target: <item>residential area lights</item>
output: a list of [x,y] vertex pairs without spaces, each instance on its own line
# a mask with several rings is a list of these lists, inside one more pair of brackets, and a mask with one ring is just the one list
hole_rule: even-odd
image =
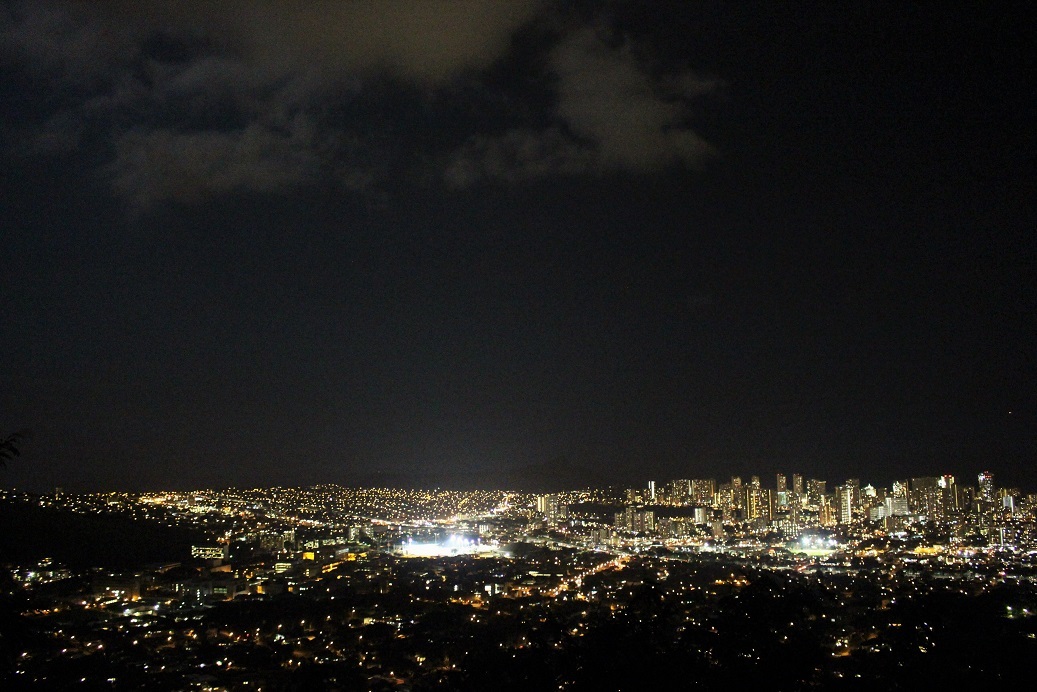
[[[10,589],[27,637],[6,682],[21,680],[55,688],[91,681],[132,690],[156,681],[167,687],[254,688],[289,683],[297,670],[361,688],[384,684],[459,687],[458,674],[477,688],[481,646],[503,653],[500,675],[524,675],[523,657],[535,653],[545,670],[564,660],[549,652],[591,657],[583,642],[630,633],[633,648],[650,638],[661,653],[690,636],[707,671],[731,657],[768,667],[763,657],[776,643],[809,642],[829,658],[802,671],[802,684],[825,685],[848,676],[879,682],[881,667],[955,649],[931,619],[911,620],[930,601],[1000,633],[988,640],[1030,642],[1037,605],[1037,525],[1034,496],[1015,489],[963,486],[946,477],[909,479],[883,490],[851,481],[829,488],[820,480],[796,478],[768,489],[757,479],[671,481],[641,488],[591,488],[548,494],[338,487],[197,490],[189,492],[42,495],[0,490],[0,506],[189,532],[197,542],[165,562],[125,567],[71,567],[56,556],[8,566]],[[980,665],[1010,665],[989,650]],[[688,649],[676,648],[674,661],[687,659]],[[747,633],[745,616],[762,625]],[[556,688],[568,686],[561,668]],[[104,673],[89,667],[104,660]]]

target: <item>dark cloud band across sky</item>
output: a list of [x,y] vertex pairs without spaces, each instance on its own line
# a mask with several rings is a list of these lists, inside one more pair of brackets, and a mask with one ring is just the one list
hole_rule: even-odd
[[[431,175],[461,187],[487,178],[508,180],[562,174],[593,174],[612,170],[651,171],[668,166],[697,165],[710,153],[709,145],[693,130],[687,105],[710,90],[713,82],[687,73],[652,75],[629,48],[626,37],[607,36],[604,27],[587,27],[544,2],[443,2],[293,2],[159,3],[22,4],[9,13],[3,34],[8,55],[39,67],[36,77],[47,89],[68,93],[64,107],[29,128],[29,147],[38,151],[80,148],[91,135],[107,146],[108,163],[99,169],[132,210],[140,211],[164,202],[197,203],[200,199],[235,192],[274,192],[333,179],[347,190],[362,191],[389,177]],[[387,79],[409,94],[398,108],[451,110],[444,105],[458,89],[492,91],[487,71],[511,55],[518,31],[538,32],[550,46],[545,56],[521,66],[543,82],[553,105],[546,114],[499,113],[499,103],[468,113],[468,130],[418,152],[385,150],[396,122],[371,130],[369,102],[378,100]],[[479,109],[477,99],[459,106]],[[502,115],[511,121],[502,132]]]

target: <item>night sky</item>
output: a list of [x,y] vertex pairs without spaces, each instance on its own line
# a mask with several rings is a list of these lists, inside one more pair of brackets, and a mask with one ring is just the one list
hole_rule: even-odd
[[0,4],[0,434],[28,429],[21,455],[0,470],[0,486],[39,490],[138,490],[335,483],[543,489],[758,474],[772,488],[775,472],[883,485],[896,478],[952,473],[970,485],[984,469],[1000,484],[1037,492],[1037,70],[1028,4],[744,2],[261,2],[31,2]]

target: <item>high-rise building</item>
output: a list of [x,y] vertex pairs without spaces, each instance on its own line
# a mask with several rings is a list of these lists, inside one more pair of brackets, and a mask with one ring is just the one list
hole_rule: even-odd
[[671,504],[681,506],[688,504],[692,498],[691,481],[687,479],[677,479],[669,482],[668,487],[668,497]]
[[721,483],[717,490],[716,497],[716,502],[722,512],[722,516],[724,520],[730,521],[736,519],[736,514],[737,504],[735,498],[735,491],[731,483]]
[[922,477],[911,479],[909,489],[909,506],[913,513],[932,518],[943,518],[942,500],[943,494],[940,485],[940,479],[936,477]]
[[826,493],[826,480],[810,479],[807,482],[806,495],[807,493],[807,503],[814,506],[820,506]]
[[939,486],[941,490],[942,498],[942,504],[944,516],[955,514],[959,514],[965,510],[964,496],[953,475],[944,475],[939,478]]
[[979,499],[985,502],[993,503],[996,499],[996,489],[994,485],[994,481],[993,474],[987,470],[978,475]]
[[881,492],[869,483],[860,490],[860,505],[857,509],[861,516],[865,518],[871,518],[872,512],[871,510],[878,505],[883,503],[886,494],[884,490]]
[[557,494],[547,494],[537,496],[537,510],[547,524],[552,524],[565,518],[562,511],[562,506],[559,502],[559,498]]
[[839,506],[838,523],[843,524],[850,524],[853,520],[853,489],[848,483],[837,488],[838,502]]
[[789,501],[789,496],[786,475],[779,473],[776,476],[776,488],[775,492],[776,496],[776,503],[778,507],[783,508],[787,506]]
[[646,532],[650,532],[655,530],[655,514],[652,510],[647,510],[639,513],[641,525],[639,530]]
[[765,513],[769,515],[769,511],[764,506],[764,496],[759,476],[752,476],[749,485],[744,488],[744,500],[743,504],[744,512],[744,519],[748,521],[756,520],[764,517]]
[[656,485],[654,480],[648,480],[648,502],[652,504],[656,504]]
[[639,532],[650,532],[655,530],[655,513],[650,510],[640,510],[628,505],[622,513],[618,512],[614,514],[614,526],[628,531]]
[[828,497],[822,494],[818,503],[818,521],[823,526],[833,526],[836,522],[836,517],[834,509],[828,500]]
[[851,510],[854,515],[859,514],[862,503],[860,480],[856,478],[851,478],[846,481],[845,486],[850,490],[851,496]]
[[716,483],[714,479],[693,479],[691,483],[692,502],[697,505],[709,506],[713,506],[715,502],[716,488]]
[[745,495],[741,477],[735,476],[731,478],[731,494],[733,501],[733,506],[735,513],[735,517],[739,516],[739,513],[744,512],[745,506]]
[[790,502],[795,504],[802,505],[806,499],[804,491],[804,483],[802,475],[798,474],[793,474],[792,479],[792,495],[790,498]]
[[910,513],[908,498],[894,495],[885,498],[886,512],[886,516],[908,516]]
[[761,497],[759,491],[756,491],[750,486],[745,488],[744,494],[745,498],[743,505],[743,518],[747,521],[753,521],[760,517],[762,512],[761,503]]

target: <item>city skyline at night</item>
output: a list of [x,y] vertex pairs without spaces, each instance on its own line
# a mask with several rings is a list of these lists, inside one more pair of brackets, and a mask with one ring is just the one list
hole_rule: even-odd
[[1009,689],[1032,676],[1037,640],[1037,105],[1031,4],[671,0],[3,0],[0,24],[0,690],[532,691]]
[[621,690],[652,686],[688,689],[755,683],[788,690],[835,687],[848,680],[891,688],[1017,680],[1033,657],[1037,608],[1037,493],[1001,487],[992,473],[982,472],[971,482],[946,476],[903,479],[889,488],[776,474],[772,489],[760,478],[650,480],[631,488],[592,488],[545,494],[512,491],[341,487],[197,488],[189,491],[72,493],[59,489],[43,494],[0,489],[0,636],[0,681],[6,688],[103,687],[107,689],[384,689],[506,689]]

